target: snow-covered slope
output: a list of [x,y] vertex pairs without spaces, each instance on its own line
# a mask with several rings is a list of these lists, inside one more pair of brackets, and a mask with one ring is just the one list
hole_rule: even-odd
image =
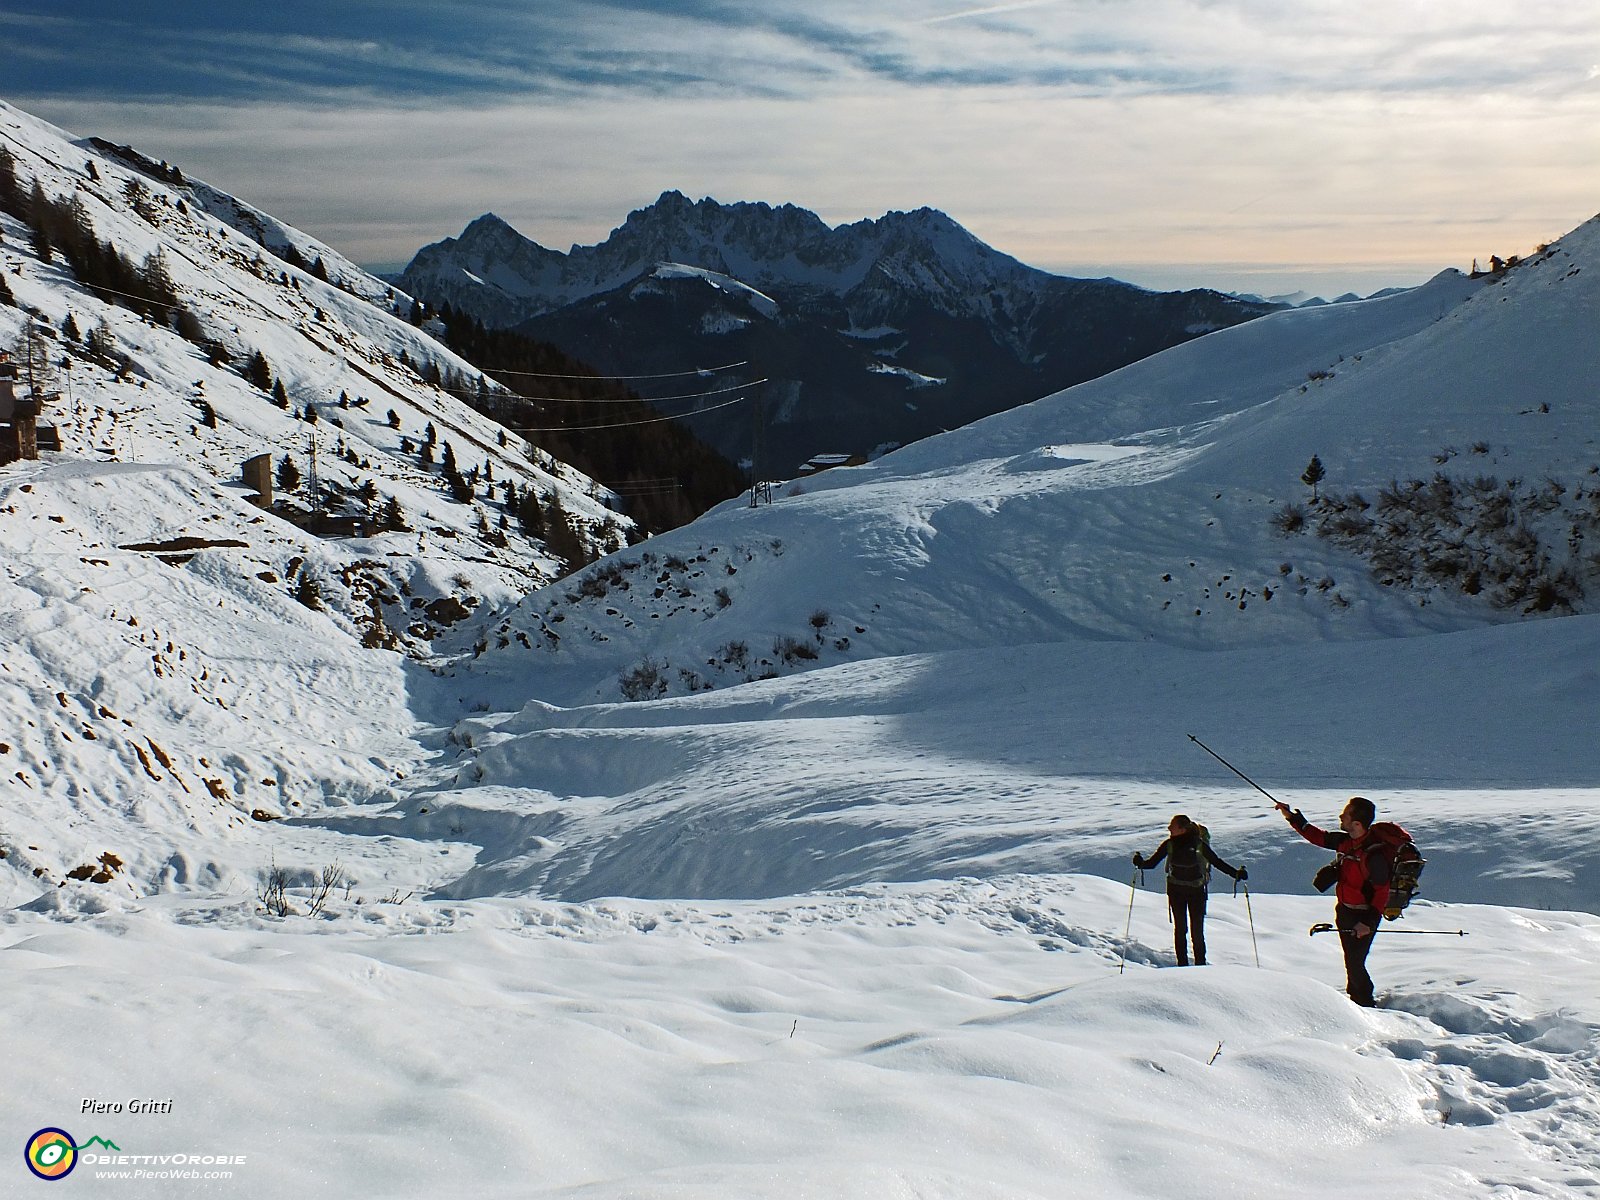
[[[243,842],[271,857],[267,821],[384,795],[418,755],[409,705],[426,686],[434,636],[479,606],[503,603],[558,572],[543,547],[522,537],[488,480],[557,497],[587,528],[615,522],[592,483],[419,377],[429,365],[476,388],[480,374],[392,312],[411,303],[306,236],[130,150],[77,140],[10,107],[0,107],[0,139],[23,191],[77,206],[98,241],[137,266],[158,254],[195,329],[181,337],[170,319],[146,320],[81,284],[58,247],[46,256],[22,219],[0,212],[4,279],[15,305],[0,304],[0,347],[24,353],[31,340],[56,377],[42,419],[58,428],[64,450],[0,468],[0,773],[6,791],[0,893],[9,903],[32,897],[87,865],[123,894],[231,878]],[[280,491],[276,509],[258,507],[241,481],[242,462],[261,453],[317,476],[332,513],[398,514],[405,528],[362,537],[315,537],[307,485]],[[472,502],[459,502],[417,452],[429,426],[478,482]],[[271,365],[285,408],[240,372],[255,353]],[[239,233],[240,227],[313,266],[300,270]]]
[[[824,473],[757,509],[733,504],[530,597],[495,623],[457,679],[501,714],[472,719],[457,732],[470,754],[428,806],[513,812],[535,848],[514,837],[456,886],[465,895],[533,885],[558,892],[746,895],[939,873],[1072,867],[1110,873],[1130,849],[1120,811],[1149,780],[1216,782],[1217,767],[1181,738],[1186,726],[1216,731],[1281,785],[1405,791],[1438,816],[1452,799],[1436,787],[1592,787],[1600,772],[1592,735],[1594,616],[1542,621],[1539,589],[1521,588],[1519,570],[1568,579],[1576,588],[1544,612],[1593,611],[1599,451],[1594,439],[1600,348],[1591,337],[1600,225],[1592,222],[1504,278],[1474,281],[1450,274],[1396,298],[1275,314],[863,466]],[[1540,836],[1506,873],[1473,871],[1439,882],[1442,896],[1588,905],[1596,883],[1587,851],[1559,873],[1521,870],[1550,849]],[[1405,510],[1406,480],[1438,477],[1455,478],[1462,497],[1482,478],[1524,479],[1505,508],[1461,498],[1452,525]],[[1592,793],[1578,791],[1551,826],[1593,843]],[[1494,826],[1494,804],[1448,835],[1462,864]],[[1385,534],[1372,543],[1339,532],[1363,490]],[[1087,776],[1101,796],[1077,821],[1056,807]],[[1477,555],[1484,540],[1487,565],[1476,593],[1445,554]],[[1317,505],[1299,477],[1314,453],[1329,467]],[[1522,558],[1513,564],[1489,527],[1497,511]],[[777,785],[765,765],[778,759],[804,763]],[[1230,826],[1258,801],[1227,801]]]
[[[1522,604],[1501,607],[1443,577],[1399,587],[1338,538],[1283,532],[1284,512],[1311,499],[1300,477],[1314,454],[1327,466],[1319,497],[1360,492],[1373,504],[1394,481],[1521,479],[1524,491],[1560,484],[1561,495],[1530,501],[1529,529],[1543,530],[1545,548],[1595,590],[1595,569],[1581,539],[1594,536],[1596,381],[1600,376],[1600,342],[1592,336],[1600,279],[1600,225],[1592,223],[1500,279],[1471,280],[1448,272],[1421,288],[1387,299],[1285,312],[1214,334],[1079,387],[902,450],[866,466],[831,472],[781,490],[770,508],[731,504],[685,529],[590,569],[583,589],[569,583],[529,597],[504,623],[475,670],[539,668],[538,696],[560,702],[617,698],[617,678],[648,656],[660,662],[670,692],[723,681],[785,668],[769,651],[776,638],[812,643],[811,664],[944,649],[1109,638],[1201,648],[1413,635],[1520,618]],[[750,668],[729,669],[720,647],[747,645]]]
[[[88,1196],[817,1197],[1341,1198],[1357,1190],[1439,1198],[1599,1196],[1600,924],[1600,614],[1593,612],[1599,226],[1591,223],[1502,278],[1443,277],[1403,297],[1281,313],[747,508],[733,504],[490,614],[548,568],[537,544],[493,538],[398,441],[425,425],[593,523],[604,513],[585,485],[407,374],[399,354],[463,371],[307,236],[144,171],[154,224],[119,204],[127,164],[6,109],[0,123],[23,171],[58,195],[81,185],[100,231],[135,255],[163,245],[178,289],[231,353],[263,349],[314,430],[178,337],[92,299],[2,216],[7,286],[53,324],[110,325],[123,377],[72,348],[71,394],[55,411],[69,450],[0,469],[0,957],[0,1028],[12,1052],[0,1120],[16,1146],[56,1128],[77,1147],[71,1187]],[[1351,1007],[1309,878],[1326,856],[1293,836],[1261,796],[1189,741],[1190,732],[1323,824],[1355,790],[1410,827],[1429,858],[1422,897],[1373,949],[1383,1009]],[[417,529],[327,541],[247,502],[234,476],[245,452],[289,453],[313,433],[351,450]],[[1176,972],[1158,878],[1131,894],[1130,853],[1151,850],[1175,810],[1205,820],[1223,857],[1249,867],[1251,895],[1212,889],[1209,968]],[[358,293],[255,254],[251,224]],[[1316,505],[1300,477],[1313,453],[1327,467]],[[1572,583],[1510,598],[1524,572]],[[13,1158],[6,1192],[37,1186]],[[410,653],[362,647],[387,632]],[[324,607],[295,597],[309,573]]]

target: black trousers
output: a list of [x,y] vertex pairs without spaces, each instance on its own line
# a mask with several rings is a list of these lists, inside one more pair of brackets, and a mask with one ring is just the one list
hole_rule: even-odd
[[1189,965],[1189,942],[1192,934],[1195,962],[1199,965],[1206,965],[1206,947],[1204,933],[1207,893],[1204,888],[1184,886],[1168,882],[1167,894],[1174,930],[1175,953],[1179,965]]
[[[1352,908],[1341,905],[1336,907],[1336,925],[1339,930],[1347,976],[1347,993],[1356,1004],[1366,1007],[1375,1007],[1374,985],[1365,965],[1382,915],[1373,910]],[[1370,927],[1372,932],[1365,938],[1356,936],[1354,928],[1359,923]]]

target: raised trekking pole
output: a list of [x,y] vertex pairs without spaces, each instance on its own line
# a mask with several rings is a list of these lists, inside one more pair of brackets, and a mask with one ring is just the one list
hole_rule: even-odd
[[[1385,937],[1400,935],[1458,936],[1463,937],[1469,934],[1464,930],[1449,931],[1439,930],[1384,929]],[[1311,937],[1321,933],[1337,931],[1336,926],[1330,923],[1319,923],[1312,926],[1308,932]]]
[[1276,805],[1280,803],[1274,796],[1204,743],[1193,734],[1187,734],[1189,739],[1262,794]]
[[1121,949],[1121,959],[1119,963],[1119,975],[1123,973],[1125,968],[1127,944],[1131,934],[1131,921],[1134,901],[1137,891],[1137,884],[1139,873],[1137,867],[1130,879],[1130,899],[1124,939]]

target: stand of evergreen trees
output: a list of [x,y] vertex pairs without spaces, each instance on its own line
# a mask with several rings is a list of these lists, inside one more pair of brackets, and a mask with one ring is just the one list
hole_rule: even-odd
[[32,233],[34,251],[43,262],[52,262],[58,253],[79,281],[106,302],[120,305],[160,323],[174,327],[183,336],[199,344],[205,336],[198,318],[182,304],[159,250],[136,267],[109,241],[100,241],[81,194],[64,201],[48,196],[36,179],[26,190],[16,173],[16,162],[10,151],[0,147],[0,208],[23,221]]
[[[683,524],[743,489],[744,481],[739,469],[676,422],[660,420],[660,412],[617,383],[600,379],[593,369],[553,347],[510,330],[489,330],[469,314],[458,313],[447,305],[439,312],[450,348],[516,393],[513,398],[462,388],[462,400],[513,430],[525,430],[529,441],[626,497],[627,512],[648,532],[657,533]],[[658,482],[664,476],[675,476],[681,487],[664,489]],[[551,400],[523,398],[530,393]]]

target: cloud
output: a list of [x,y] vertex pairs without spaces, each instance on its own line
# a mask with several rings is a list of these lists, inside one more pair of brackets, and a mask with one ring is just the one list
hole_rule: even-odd
[[1556,118],[1537,98],[1411,99],[1299,97],[1264,104],[1256,97],[1062,98],[1037,89],[954,89],[936,103],[908,107],[891,95],[796,101],[759,97],[731,107],[710,96],[665,98],[644,107],[620,92],[576,100],[458,107],[191,106],[157,138],[149,134],[163,107],[58,106],[39,114],[73,129],[131,142],[319,236],[360,262],[398,262],[489,209],[554,249],[595,242],[666,188],[718,199],[800,203],[835,224],[925,204],[944,209],[989,243],[1034,265],[1059,270],[1111,263],[1126,271],[1168,269],[1161,282],[1214,282],[1202,273],[1226,262],[1235,275],[1273,268],[1324,275],[1338,263],[1352,281],[1411,282],[1490,253],[1519,253],[1570,228],[1594,211],[1592,180],[1600,175],[1600,94]]
[[183,0],[138,6],[79,0],[64,15],[58,0],[12,0],[0,24],[24,32],[37,53],[55,52],[49,66],[23,59],[8,85],[16,92],[132,99],[154,96],[329,100],[344,91],[405,101],[427,96],[452,100],[564,94],[611,87],[651,97],[667,94],[808,95],[877,86],[910,88],[1038,86],[1083,95],[1401,91],[1472,93],[1581,85],[1595,60],[1598,34],[1583,5],[1527,0],[1513,11],[1499,0],[1457,0],[1448,9],[1382,0],[1289,5],[1273,0],[1028,0],[960,6],[938,0],[765,0],[760,5],[718,0],[490,0],[420,3],[410,0],[287,0],[231,7]]
[[0,22],[15,46],[7,85],[18,104],[70,128],[132,142],[313,232],[361,261],[395,261],[491,208],[546,244],[599,241],[627,212],[668,188],[730,200],[795,201],[839,222],[927,204],[943,208],[1001,249],[1047,268],[1084,263],[1411,263],[1418,270],[1548,239],[1593,211],[1592,180],[1600,175],[1600,90],[1593,87],[1600,33],[1571,0],[1457,0],[1448,7],[1364,0],[1287,5],[1278,0],[875,0],[540,0],[285,0],[246,6],[167,0],[132,18],[122,2],[11,0]]
[[1022,2],[1000,4],[968,9],[942,15],[922,18],[920,23],[926,25],[1015,12],[1049,6],[1061,2],[1061,0],[1022,0]]

